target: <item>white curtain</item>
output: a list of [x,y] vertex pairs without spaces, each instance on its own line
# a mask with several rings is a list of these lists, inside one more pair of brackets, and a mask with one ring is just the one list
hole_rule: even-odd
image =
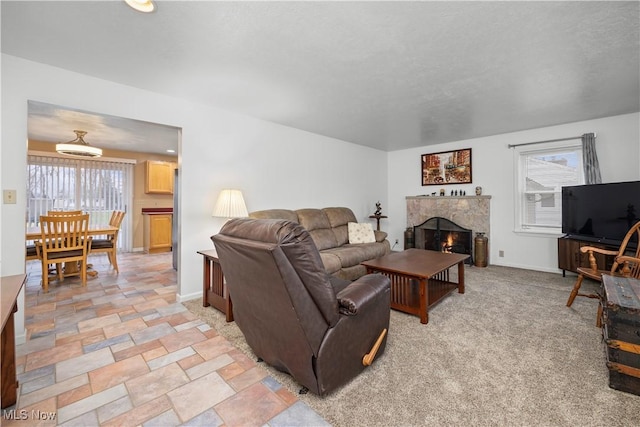
[[131,211],[133,195],[133,162],[126,161],[95,160],[32,154],[28,156],[27,175],[27,208],[26,217],[27,227],[38,226],[40,215],[44,215],[50,210],[80,210],[90,214],[90,225],[108,224],[112,211],[119,210],[127,212],[122,224],[118,240],[118,249],[126,252],[132,250]]
[[583,160],[585,180],[585,184],[598,184],[602,182],[598,159],[595,144],[596,137],[594,133],[588,133],[582,135]]

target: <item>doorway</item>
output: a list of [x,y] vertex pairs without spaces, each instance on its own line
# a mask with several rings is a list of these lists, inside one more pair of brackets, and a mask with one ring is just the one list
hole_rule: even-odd
[[[73,205],[94,215],[97,222],[104,211],[110,213],[114,210],[127,211],[118,240],[123,252],[141,251],[143,247],[143,221],[141,210],[146,207],[173,207],[173,197],[169,195],[146,194],[144,186],[146,160],[160,160],[178,163],[180,136],[180,128],[172,126],[97,113],[29,100],[28,105],[28,167],[39,162],[41,171],[43,163],[47,163],[48,180],[56,179],[43,191],[38,188],[30,197],[26,215],[27,220],[39,217],[39,212],[49,209],[68,209]],[[85,142],[103,150],[103,156],[97,159],[77,159],[57,153],[55,149],[57,143],[68,141],[74,137],[74,130],[86,131]],[[90,174],[85,174],[91,161],[102,165]],[[40,175],[39,186],[44,181]],[[127,173],[126,168],[133,168]]]

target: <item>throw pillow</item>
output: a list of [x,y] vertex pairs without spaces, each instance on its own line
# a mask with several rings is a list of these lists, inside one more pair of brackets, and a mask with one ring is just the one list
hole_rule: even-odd
[[348,229],[349,243],[352,244],[371,243],[375,242],[375,235],[371,224],[363,223],[358,223],[348,222]]

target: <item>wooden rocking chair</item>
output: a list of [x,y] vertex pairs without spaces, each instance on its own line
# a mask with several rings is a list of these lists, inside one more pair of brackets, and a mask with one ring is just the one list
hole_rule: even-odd
[[[589,267],[577,267],[578,276],[567,302],[567,307],[571,307],[576,297],[579,296],[601,299],[601,295],[596,293],[590,294],[584,294],[579,292],[580,288],[585,277],[589,279],[601,282],[603,273],[628,277],[640,278],[640,268],[637,263],[637,258],[640,258],[640,220],[630,228],[617,251],[601,249],[596,247],[586,246],[580,248],[581,253],[588,253]],[[609,271],[598,267],[594,253],[616,257]],[[600,328],[601,322],[602,306],[599,305],[596,325]],[[628,245],[634,235],[636,236],[635,243],[636,247],[635,250],[629,250]]]

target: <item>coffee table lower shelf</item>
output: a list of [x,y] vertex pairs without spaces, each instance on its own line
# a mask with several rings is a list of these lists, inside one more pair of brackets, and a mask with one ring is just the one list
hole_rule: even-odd
[[[391,308],[400,311],[420,317],[422,323],[427,323],[428,319],[427,315],[428,311],[445,297],[458,289],[458,284],[447,281],[435,279],[428,279],[428,287],[425,279],[410,277],[387,272],[378,272],[390,278],[391,282]],[[422,297],[426,291],[428,294],[426,299]]]

